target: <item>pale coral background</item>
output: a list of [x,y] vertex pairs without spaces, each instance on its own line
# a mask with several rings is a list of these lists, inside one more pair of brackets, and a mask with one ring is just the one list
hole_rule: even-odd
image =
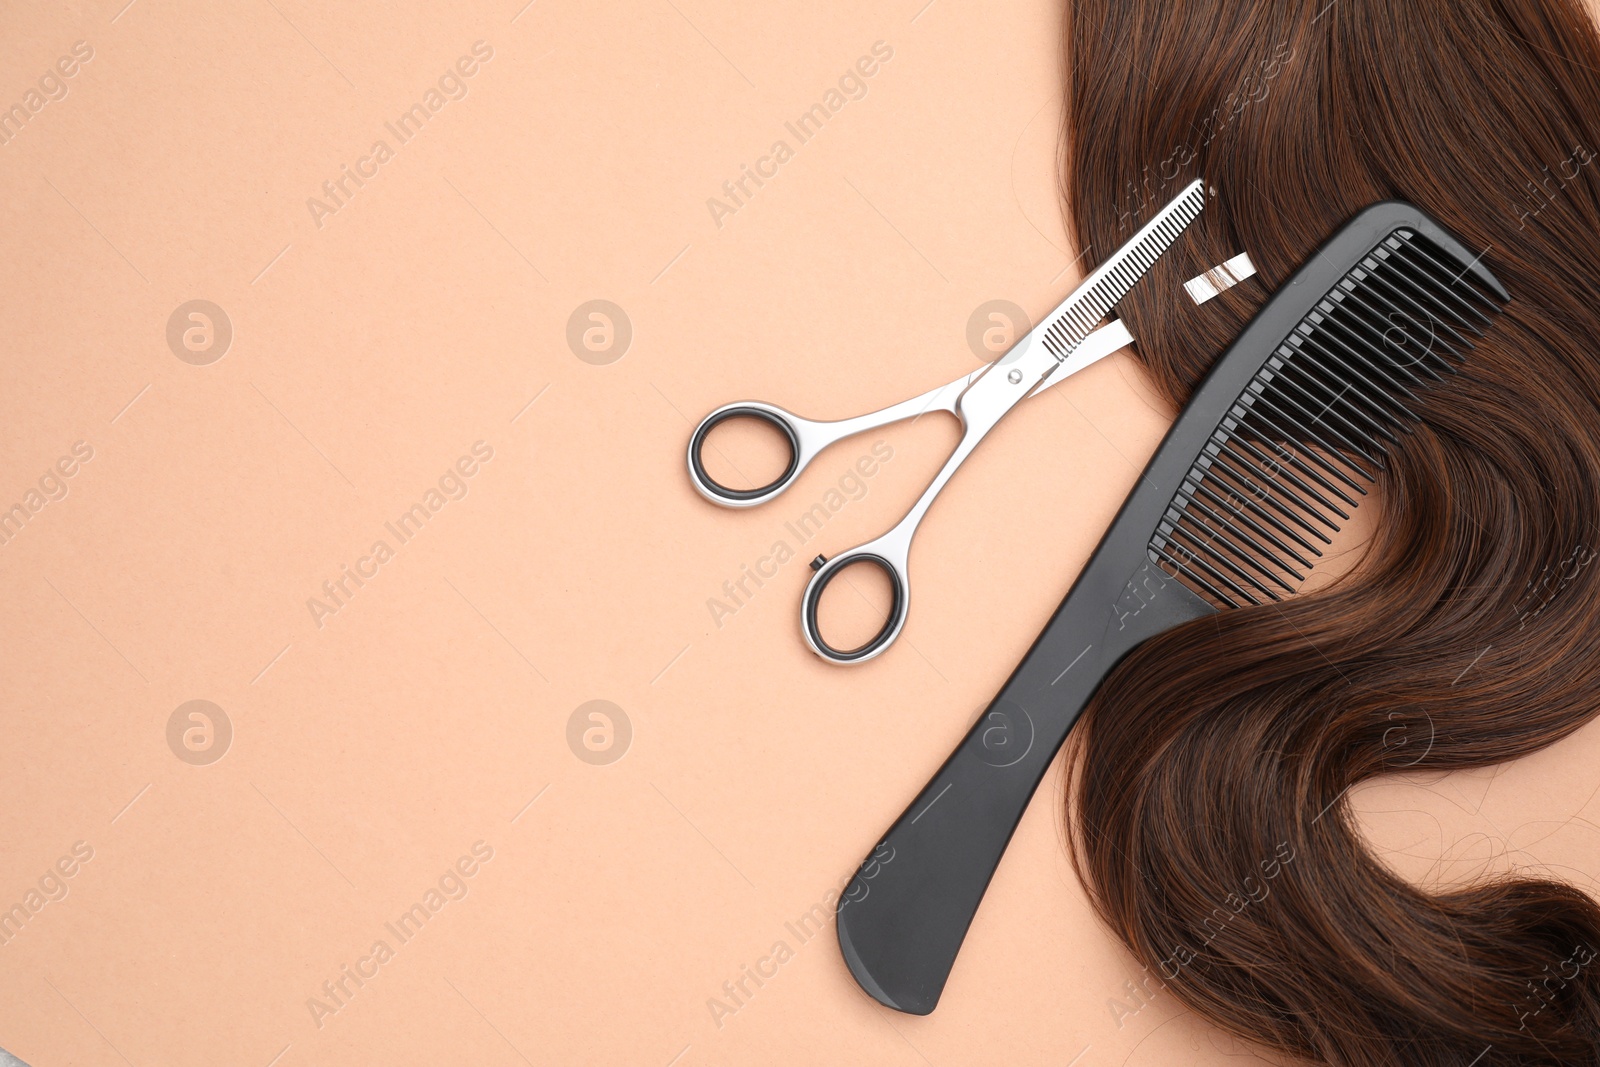
[[[19,500],[79,440],[94,454],[1,551],[1,908],[20,902],[79,841],[94,854],[0,951],[0,1044],[32,1065],[677,1064],[1240,1063],[1251,1055],[1160,996],[1143,1007],[1124,990],[1139,968],[1093,921],[1062,850],[1057,779],[1029,810],[933,1017],[889,1013],[855,988],[829,931],[802,944],[786,927],[840,885],[998,687],[1067,587],[1168,422],[1124,356],[1018,409],[961,472],[927,522],[914,554],[916,600],[901,644],[866,667],[835,669],[805,651],[796,622],[803,558],[717,626],[706,605],[854,464],[871,439],[832,452],[781,503],[740,513],[713,508],[690,490],[681,456],[692,419],[746,395],[832,418],[897,400],[974,368],[967,317],[993,298],[1045,313],[1079,278],[1055,198],[1058,7],[1053,0],[734,4],[731,0],[323,5],[287,0],[110,2],[7,10],[0,33],[0,104],[16,101],[81,40],[94,56],[0,153],[0,317],[7,341],[0,391],[0,507]],[[1600,862],[1593,798],[1600,732],[1499,771],[1362,790],[1375,837],[1409,873],[1462,877],[1511,855],[1592,887]],[[817,552],[853,545],[898,517],[955,439],[951,425],[930,419],[883,434],[895,454],[816,540]],[[705,204],[881,40],[894,58],[720,228]],[[494,57],[320,229],[306,205],[479,40]],[[494,457],[320,629],[306,604],[481,440]],[[478,842],[493,850],[452,901],[320,1027],[307,1005]],[[568,349],[568,316],[594,298],[623,307],[634,335],[621,360],[597,366]],[[234,336],[220,361],[194,366],[168,348],[167,319],[194,298],[222,307]],[[223,708],[233,735],[220,761],[196,766],[168,747],[168,718],[191,699]],[[568,747],[568,718],[589,700],[613,701],[632,727],[623,758],[595,766]],[[715,1019],[707,1003],[783,939],[794,954],[735,1014]]]

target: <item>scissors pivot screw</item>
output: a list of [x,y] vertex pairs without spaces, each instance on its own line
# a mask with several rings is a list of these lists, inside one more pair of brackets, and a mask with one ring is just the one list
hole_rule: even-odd
[[820,554],[811,561],[810,568],[814,571],[819,570],[827,561],[824,555]]
[[1013,369],[1007,374],[1008,381],[1012,384],[1018,384],[1022,381],[1023,375],[1020,369]]

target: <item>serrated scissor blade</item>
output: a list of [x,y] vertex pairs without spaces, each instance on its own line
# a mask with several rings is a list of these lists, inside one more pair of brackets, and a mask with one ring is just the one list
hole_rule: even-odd
[[1197,179],[1183,190],[1097,269],[1035,329],[1046,349],[1059,361],[1065,361],[1095,328],[1115,304],[1136,284],[1155,262],[1176,240],[1205,206],[1206,188],[1203,181]]

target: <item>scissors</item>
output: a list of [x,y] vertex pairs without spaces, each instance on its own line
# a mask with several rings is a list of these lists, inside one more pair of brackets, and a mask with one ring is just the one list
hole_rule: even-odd
[[[904,517],[883,535],[829,559],[818,555],[801,601],[801,630],[811,651],[835,664],[861,663],[878,656],[892,644],[904,626],[909,608],[908,554],[917,527],[942,488],[990,430],[1021,400],[1039,393],[1133,342],[1133,337],[1118,319],[1096,328],[1112,307],[1141,279],[1205,206],[1206,186],[1197,180],[1183,190],[997,361],[915,397],[871,413],[836,421],[812,421],[765,402],[743,401],[716,408],[699,423],[690,438],[687,455],[691,482],[708,501],[731,508],[751,507],[770,501],[790,487],[818,454],[846,438],[932,411],[948,411],[961,421],[963,434],[951,455]],[[752,489],[737,489],[719,484],[708,473],[701,458],[708,435],[719,424],[740,417],[768,422],[787,438],[790,454],[787,466],[772,483]],[[818,608],[825,587],[846,568],[858,562],[880,567],[890,581],[891,605],[881,629],[865,643],[849,650],[830,646],[819,629]]]

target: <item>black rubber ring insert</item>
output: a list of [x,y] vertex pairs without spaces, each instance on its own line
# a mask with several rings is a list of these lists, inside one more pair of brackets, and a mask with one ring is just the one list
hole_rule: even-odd
[[[770,492],[790,478],[798,466],[800,445],[797,435],[788,422],[778,416],[759,408],[735,407],[718,413],[702,422],[695,432],[690,442],[689,457],[694,473],[702,485],[709,487],[717,495],[730,500],[740,501],[756,499]],[[790,447],[790,458],[787,466],[777,478],[763,486],[747,490],[733,489],[715,481],[705,469],[701,457],[706,438],[710,431],[723,422],[735,418],[756,418],[775,426],[785,435]]]
[[[862,554],[843,557],[845,562],[835,567],[820,581],[811,586],[806,595],[805,623],[811,640],[831,657],[843,662],[853,662],[871,655],[888,643],[903,609],[904,595],[899,576],[886,558],[873,554]],[[892,592],[892,600],[887,619],[877,634],[864,644],[852,650],[840,650],[828,643],[821,634],[818,619],[818,610],[822,593],[835,577],[849,566],[859,562],[870,563],[880,568],[888,577]]]

